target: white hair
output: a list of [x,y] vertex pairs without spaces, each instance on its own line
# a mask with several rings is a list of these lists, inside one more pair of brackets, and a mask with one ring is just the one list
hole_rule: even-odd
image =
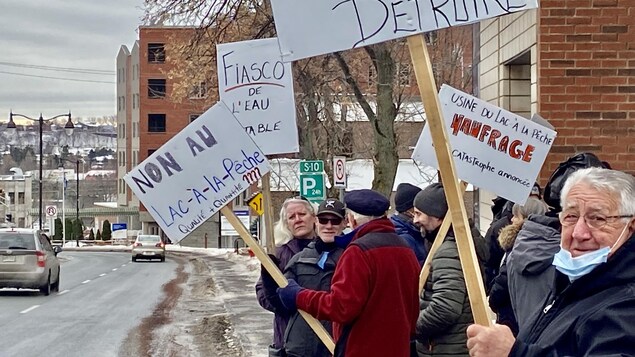
[[316,209],[314,205],[308,201],[304,199],[298,198],[291,198],[284,201],[280,210],[279,219],[276,223],[274,227],[274,238],[275,246],[279,247],[289,242],[294,238],[292,233],[288,225],[287,216],[287,208],[289,204],[296,203],[302,204],[311,215],[315,216]]
[[566,181],[561,191],[561,196],[562,208],[567,206],[566,199],[572,187],[579,183],[587,184],[593,189],[615,195],[619,200],[619,215],[635,215],[635,177],[629,174],[620,171],[594,167],[589,168],[580,169],[572,173]]
[[376,219],[382,218],[384,216],[369,216],[363,215],[354,211],[350,209],[347,209],[347,213],[352,214],[353,218],[357,223],[358,226]]

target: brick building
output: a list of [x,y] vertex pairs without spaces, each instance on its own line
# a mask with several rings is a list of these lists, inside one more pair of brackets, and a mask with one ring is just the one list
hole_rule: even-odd
[[[542,0],[538,10],[531,10],[481,22],[478,34],[480,57],[478,64],[478,96],[501,107],[528,116],[536,112],[553,124],[558,134],[540,176],[540,183],[544,185],[549,175],[559,163],[576,152],[590,151],[607,161],[616,169],[635,173],[635,58],[635,7],[632,2],[620,0],[580,0],[572,1]],[[489,225],[489,206],[492,195],[482,192],[481,197],[481,227]]]

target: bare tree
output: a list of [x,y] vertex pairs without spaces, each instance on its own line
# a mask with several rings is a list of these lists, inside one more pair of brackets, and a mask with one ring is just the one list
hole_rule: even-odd
[[[412,143],[398,143],[395,131],[395,120],[402,111],[404,102],[418,100],[417,85],[405,83],[413,78],[408,50],[403,39],[367,46],[361,49],[339,52],[297,61],[293,65],[296,89],[296,102],[301,152],[299,157],[323,159],[328,163],[333,155],[372,157],[374,164],[373,188],[387,195],[391,193],[399,159],[399,144],[408,146]],[[171,41],[165,50],[176,67],[168,76],[175,79],[171,96],[176,100],[187,98],[187,94],[193,83],[204,80],[216,84],[216,58],[215,43],[273,37],[275,33],[274,21],[269,1],[239,0],[215,0],[203,2],[195,0],[146,0],[145,23],[149,25],[197,25],[196,35],[186,40]],[[461,62],[464,58],[465,38],[471,39],[471,35],[460,37],[443,30],[434,36],[437,47],[455,48],[450,57],[445,49],[431,52],[432,59],[439,65],[435,73],[438,77],[438,83],[449,83],[460,89],[465,89],[466,73]],[[370,125],[370,135],[358,138],[368,146],[353,145],[355,133],[348,119],[358,108]],[[471,42],[467,47],[471,50]]]

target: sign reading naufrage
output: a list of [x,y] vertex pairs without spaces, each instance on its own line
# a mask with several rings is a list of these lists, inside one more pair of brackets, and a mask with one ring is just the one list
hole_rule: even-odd
[[304,58],[373,44],[447,27],[471,23],[489,18],[538,7],[538,0],[481,0],[475,1],[418,0],[271,0],[280,47],[284,61],[292,61]]
[[[458,178],[519,204],[524,204],[536,179],[556,136],[555,131],[448,86],[443,85],[438,95],[442,108],[444,122],[457,172]],[[418,141],[412,156],[416,160],[437,168],[438,166],[429,128],[426,124]]]
[[254,183],[271,169],[264,154],[256,145],[230,111],[223,103],[219,102],[191,123],[140,164],[124,176],[125,181],[170,239],[174,242],[178,242]]
[[263,152],[268,155],[273,154],[299,152],[299,144],[297,132],[296,114],[291,63],[282,63],[277,38],[262,39],[222,44],[217,44],[217,68],[220,98],[229,108]]

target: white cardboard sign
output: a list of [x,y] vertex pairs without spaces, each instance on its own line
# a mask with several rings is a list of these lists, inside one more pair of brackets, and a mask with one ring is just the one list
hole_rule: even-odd
[[485,0],[471,1],[415,0],[402,1],[392,0],[271,0],[283,61],[292,61],[304,58],[373,44],[447,27],[471,23],[506,14],[538,7],[538,0]]
[[228,106],[247,132],[266,155],[299,152],[299,147],[291,63],[282,63],[277,38],[263,39],[221,44],[217,44],[217,70],[218,74],[220,99]]
[[159,149],[124,176],[124,180],[164,231],[173,242],[179,241],[254,183],[270,170],[266,157],[245,132],[240,124],[223,103],[219,102],[182,130]]
[[[536,179],[556,136],[555,131],[443,84],[439,95],[445,126],[458,178],[519,204],[524,204]],[[439,168],[429,129],[426,124],[417,142],[412,158],[434,167]]]

